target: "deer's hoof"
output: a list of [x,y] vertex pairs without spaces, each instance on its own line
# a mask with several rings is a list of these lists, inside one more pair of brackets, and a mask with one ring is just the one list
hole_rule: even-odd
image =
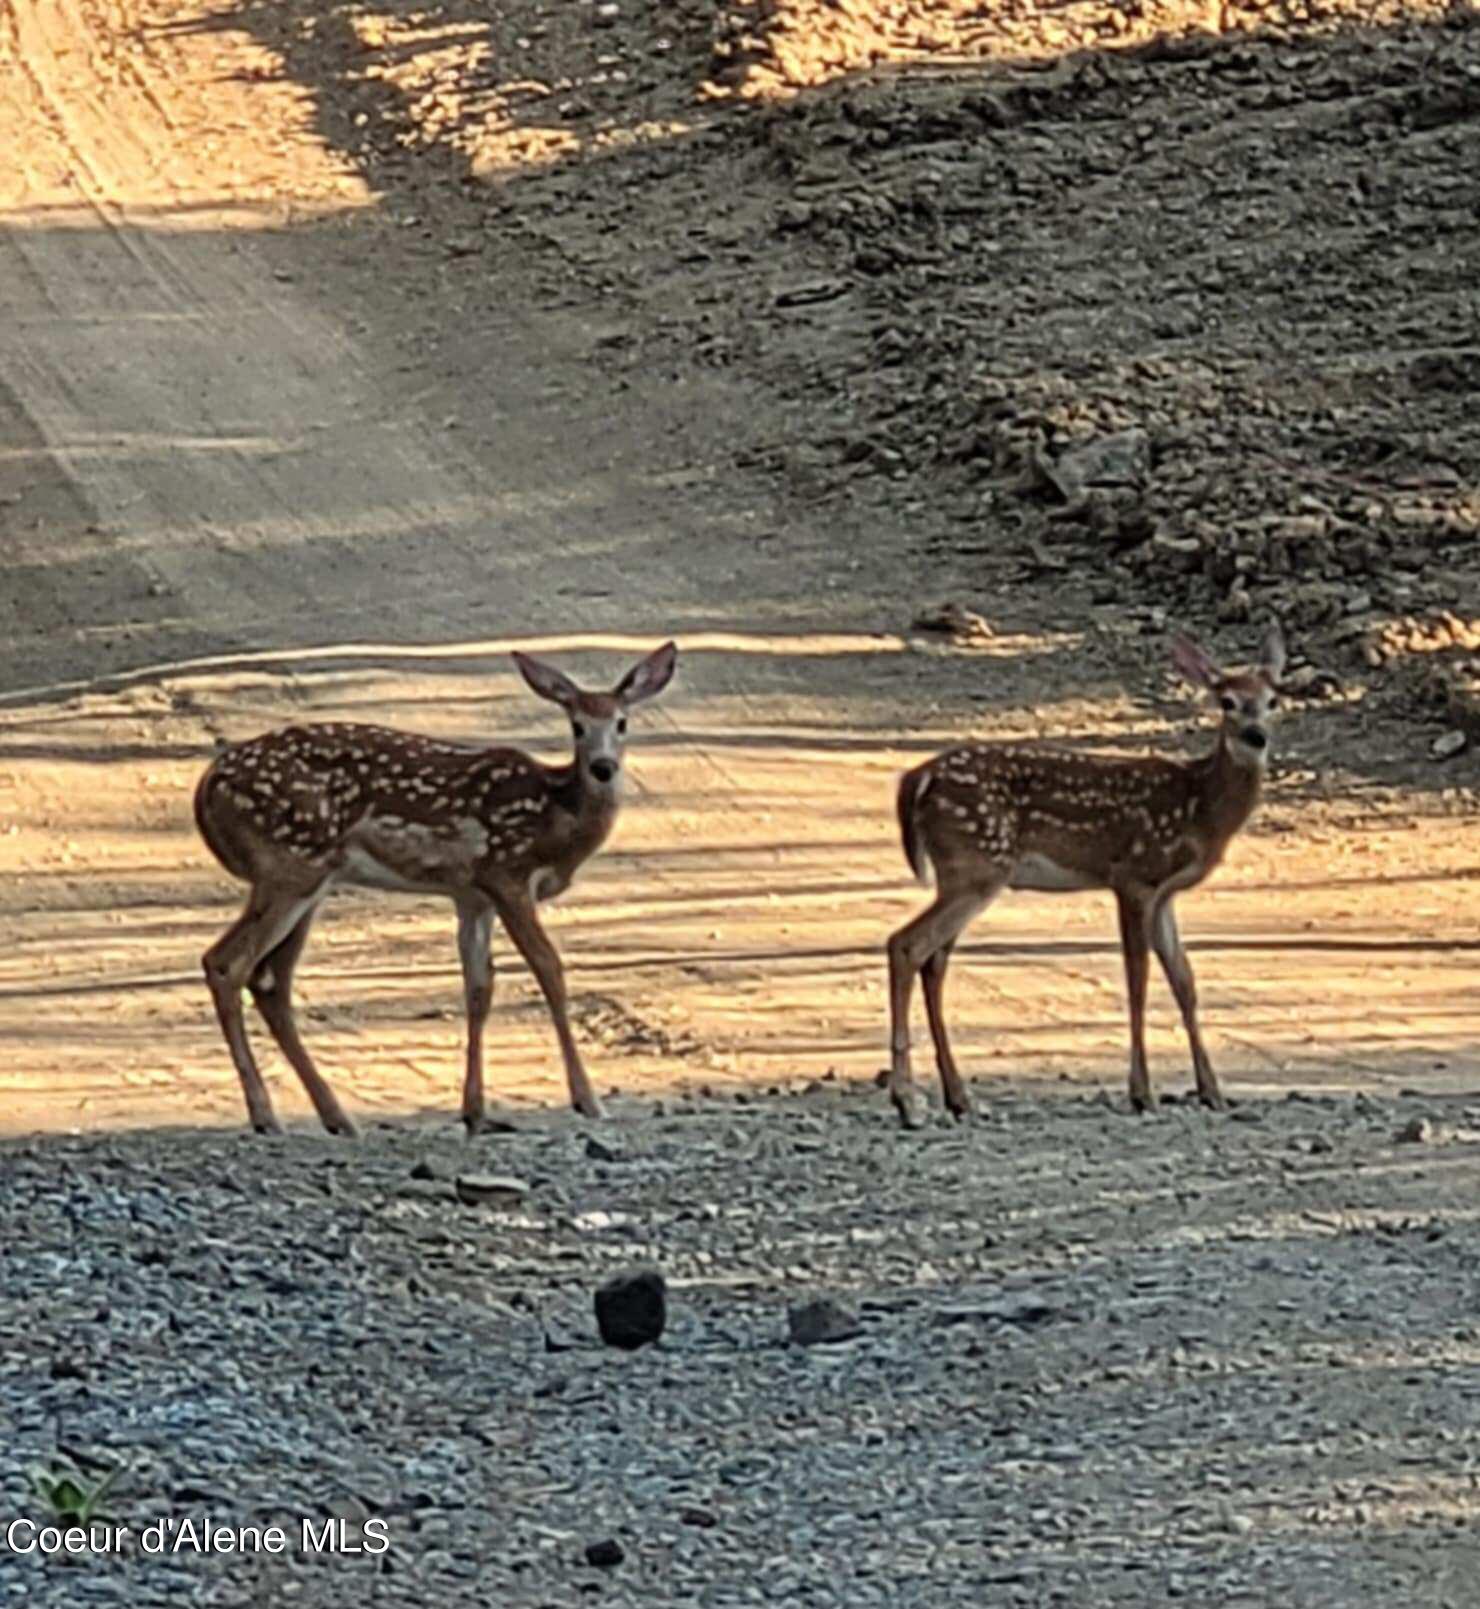
[[928,1108],[925,1099],[917,1089],[911,1087],[893,1090],[891,1097],[900,1121],[900,1126],[907,1130],[917,1130],[924,1126],[928,1117]]

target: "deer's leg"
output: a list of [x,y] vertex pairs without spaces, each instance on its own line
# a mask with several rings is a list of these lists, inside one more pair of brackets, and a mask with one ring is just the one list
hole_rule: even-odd
[[1201,1103],[1217,1111],[1227,1108],[1200,1033],[1197,1011],[1197,992],[1194,974],[1182,943],[1171,902],[1167,900],[1158,907],[1151,928],[1151,943],[1160,961],[1181,1013],[1192,1053],[1197,1089]]
[[[948,951],[971,920],[988,904],[1002,884],[996,882],[983,888],[941,890],[930,907],[892,935],[888,943],[891,1059],[886,1087],[904,1127],[918,1127],[924,1121],[924,1107],[910,1070],[909,1011],[915,976],[943,947]],[[952,1101],[953,1089],[942,1068],[942,1078],[948,1104]],[[958,1077],[955,1093],[964,1098]]]
[[527,895],[519,894],[498,901],[497,910],[511,939],[531,969],[541,988],[550,1011],[564,1061],[572,1107],[583,1115],[595,1119],[604,1115],[583,1064],[570,1027],[563,969],[558,953],[540,923],[534,903]]
[[1149,966],[1149,916],[1146,901],[1138,895],[1122,891],[1117,894],[1120,928],[1126,977],[1131,1041],[1129,1083],[1129,1101],[1134,1112],[1142,1113],[1151,1110],[1153,1105],[1145,1046],[1145,1008]]
[[282,1052],[299,1077],[326,1131],[349,1138],[357,1137],[357,1127],[341,1106],[336,1095],[317,1069],[298,1033],[292,999],[292,979],[318,908],[316,899],[279,943],[258,962],[249,977],[248,986],[257,1007]]
[[241,1081],[251,1124],[257,1133],[281,1132],[268,1092],[246,1036],[241,995],[265,955],[277,946],[317,901],[318,894],[276,894],[254,887],[241,916],[203,957],[203,969],[226,1041]]
[[952,939],[926,958],[921,971],[922,990],[946,1107],[955,1117],[964,1119],[973,1113],[973,1104],[959,1073],[949,1040],[943,1009],[943,990],[948,963],[956,941]]
[[484,1120],[483,1041],[485,1024],[491,1007],[493,987],[493,967],[490,947],[494,911],[488,905],[458,905],[458,947],[463,976],[467,1018],[466,1069],[462,1101],[462,1119],[469,1138],[478,1132]]

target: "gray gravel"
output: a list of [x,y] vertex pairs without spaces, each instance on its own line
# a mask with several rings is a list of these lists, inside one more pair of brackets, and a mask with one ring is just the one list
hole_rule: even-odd
[[[989,1085],[974,1126],[900,1133],[877,1092],[827,1086],[762,1100],[627,1104],[593,1150],[587,1128],[554,1113],[468,1145],[455,1127],[382,1126],[355,1146],[304,1133],[279,1140],[200,1132],[6,1144],[1,1148],[0,1515],[45,1518],[26,1470],[125,1468],[103,1508],[135,1536],[157,1519],[285,1528],[284,1554],[122,1551],[68,1562],[0,1552],[0,1600],[42,1606],[683,1603],[849,1605],[1474,1605],[1480,1404],[1480,1244],[1475,1219],[1480,1101],[1326,1096],[1241,1105],[1230,1120],[1178,1105],[1136,1122],[1099,1097]],[[647,1266],[666,1275],[670,1324],[661,1343],[629,1354],[599,1345],[591,1294],[614,1273]],[[788,1311],[822,1296],[859,1315],[858,1337],[821,1346],[791,1345]],[[317,1553],[298,1546],[301,1520],[338,1519],[382,1553]],[[469,1172],[517,1176],[528,1194],[466,1205],[455,1186]],[[1425,1144],[1396,1138],[1416,1118],[1430,1119]]]

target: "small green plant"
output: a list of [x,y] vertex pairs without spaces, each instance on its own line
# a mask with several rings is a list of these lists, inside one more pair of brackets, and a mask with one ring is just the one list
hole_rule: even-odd
[[59,1469],[35,1467],[30,1470],[31,1484],[38,1495],[48,1506],[52,1516],[58,1523],[86,1525],[100,1516],[100,1507],[103,1499],[122,1471],[117,1467],[91,1483],[73,1467],[67,1466]]

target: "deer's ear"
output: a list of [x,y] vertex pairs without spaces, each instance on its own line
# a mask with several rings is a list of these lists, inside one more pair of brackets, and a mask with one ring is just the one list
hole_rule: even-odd
[[677,653],[676,643],[670,641],[656,650],[627,673],[612,694],[625,707],[656,696],[666,687],[674,672]]
[[1287,651],[1283,629],[1279,619],[1274,619],[1266,635],[1263,646],[1263,667],[1265,674],[1272,685],[1277,687],[1286,663]]
[[556,703],[569,710],[581,696],[579,690],[573,682],[560,671],[520,651],[512,651],[512,658],[527,684],[539,696]]
[[1184,635],[1179,634],[1172,639],[1171,656],[1175,667],[1189,682],[1210,689],[1220,680],[1221,674],[1219,669],[1200,646]]

